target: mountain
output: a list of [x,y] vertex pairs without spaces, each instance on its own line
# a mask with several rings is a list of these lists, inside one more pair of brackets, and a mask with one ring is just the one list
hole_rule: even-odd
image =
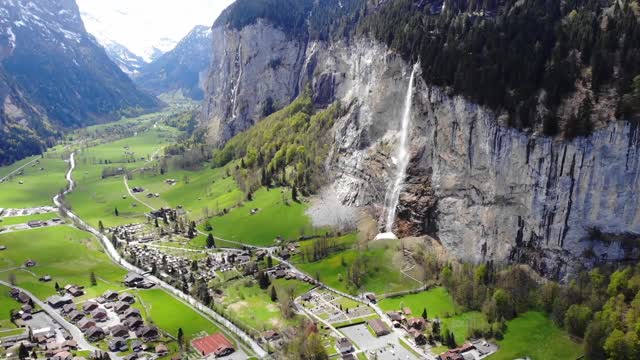
[[24,156],[36,153],[63,130],[136,113],[159,106],[159,102],[153,97],[137,89],[133,83],[109,58],[102,47],[86,32],[76,4],[73,0],[0,0],[0,95],[4,105],[0,110],[2,131],[6,137],[2,141],[11,145],[2,147],[0,162],[7,163]]
[[211,32],[210,28],[203,26],[196,26],[178,43],[174,49],[163,54],[149,64],[143,67],[138,75],[134,76],[134,81],[142,88],[146,89],[156,94],[172,91],[181,90],[188,96],[197,100],[201,100],[204,94],[201,85],[201,79],[205,77],[213,53]]
[[132,76],[139,73],[140,69],[148,63],[141,57],[132,52],[124,46],[114,41],[104,38],[102,39],[98,39],[99,43],[103,46],[110,59],[127,75]]
[[[432,236],[454,257],[472,262],[525,263],[546,277],[562,279],[579,270],[606,263],[640,259],[640,181],[640,132],[637,125],[640,112],[640,29],[638,1],[545,1],[523,0],[479,1],[457,0],[325,0],[239,0],[224,11],[213,26],[213,57],[205,88],[201,123],[211,144],[235,146],[236,151],[223,151],[222,155],[275,160],[263,170],[268,177],[298,145],[260,139],[234,139],[273,112],[286,107],[308,87],[314,108],[324,108],[338,102],[342,107],[329,132],[331,139],[326,158],[313,161],[325,167],[321,179],[308,179],[317,172],[298,173],[295,167],[274,175],[292,184],[319,181],[341,204],[362,209],[383,219],[385,197],[398,172],[396,156],[411,74],[415,72],[407,140],[410,156],[393,231],[402,236]],[[302,128],[306,118],[304,114],[288,123]],[[251,149],[237,148],[251,142]],[[267,131],[264,139],[275,136]]]

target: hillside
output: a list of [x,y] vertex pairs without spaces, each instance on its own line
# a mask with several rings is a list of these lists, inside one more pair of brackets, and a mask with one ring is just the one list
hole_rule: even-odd
[[201,84],[211,62],[212,46],[211,30],[205,26],[197,26],[179,42],[174,49],[163,54],[150,63],[141,68],[140,73],[134,76],[134,80],[141,88],[146,89],[156,94],[181,90],[188,96],[196,100],[202,100],[204,95]]
[[0,163],[7,163],[21,157],[39,152],[43,145],[51,145],[51,137],[65,129],[118,118],[123,115],[137,113],[159,106],[159,102],[151,96],[139,91],[132,82],[107,56],[103,48],[87,33],[81,20],[77,6],[73,0],[63,0],[47,1],[0,1],[0,72],[2,80],[2,92],[4,107],[2,111],[2,131],[8,136],[2,140],[9,145],[2,148],[4,152],[0,158]]

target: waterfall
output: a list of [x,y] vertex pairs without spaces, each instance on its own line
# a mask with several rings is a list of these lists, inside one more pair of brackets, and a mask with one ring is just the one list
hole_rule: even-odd
[[385,227],[386,233],[392,233],[396,215],[397,208],[399,201],[400,194],[402,190],[408,164],[410,159],[408,138],[411,118],[411,113],[414,79],[418,64],[415,64],[410,75],[409,83],[405,98],[401,123],[400,137],[395,160],[397,167],[395,179],[391,187],[385,196],[385,208],[387,212]]

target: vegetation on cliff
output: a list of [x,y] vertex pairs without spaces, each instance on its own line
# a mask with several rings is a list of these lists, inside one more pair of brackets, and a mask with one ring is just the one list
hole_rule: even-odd
[[318,189],[321,184],[323,164],[328,155],[332,139],[330,130],[336,118],[340,117],[343,111],[340,104],[335,104],[322,111],[314,112],[311,93],[308,89],[290,105],[264,119],[248,130],[235,136],[221,149],[216,151],[213,157],[214,165],[218,167],[224,166],[233,160],[240,160],[240,167],[244,170],[237,180],[245,192],[252,193],[262,185],[288,185],[303,191],[313,191]]

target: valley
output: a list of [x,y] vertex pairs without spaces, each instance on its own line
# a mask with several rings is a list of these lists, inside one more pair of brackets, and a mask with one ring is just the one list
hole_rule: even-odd
[[[236,160],[220,168],[205,162],[192,169],[181,169],[180,156],[167,154],[182,132],[164,123],[168,113],[149,114],[135,121],[137,130],[103,139],[101,126],[81,130],[64,146],[0,170],[9,176],[1,185],[6,202],[16,208],[51,206],[51,198],[63,189],[73,152],[74,166],[70,174],[75,186],[60,199],[65,209],[33,215],[2,217],[1,226],[5,229],[32,221],[52,222],[53,217],[62,217],[64,224],[0,232],[0,244],[4,246],[0,268],[2,280],[26,290],[43,301],[56,293],[53,284],[81,286],[83,294],[73,300],[79,305],[111,291],[132,293],[136,299],[133,306],[141,311],[142,319],[157,326],[163,334],[151,345],[166,344],[169,351],[194,356],[188,342],[206,335],[221,332],[235,343],[235,356],[256,355],[255,348],[278,352],[290,329],[310,320],[320,325],[321,344],[328,354],[337,354],[336,342],[358,327],[380,318],[392,330],[391,314],[397,311],[410,319],[428,308],[428,319],[439,319],[444,332],[452,331],[459,345],[475,329],[491,326],[484,314],[461,309],[445,288],[424,283],[426,265],[415,263],[415,252],[423,246],[420,239],[370,241],[357,226],[344,235],[327,226],[315,227],[306,212],[312,199],[302,195],[294,202],[290,188],[269,186],[256,189],[248,200],[236,181],[240,165]],[[377,341],[352,338],[355,354],[360,358],[369,358],[378,350],[395,357],[405,352],[413,358],[434,358],[447,347],[416,345],[410,334],[395,328],[395,345],[407,350],[380,349]],[[522,324],[507,325],[504,337],[507,350],[513,342],[522,353],[528,353],[519,339],[529,331],[526,323],[529,315],[523,314]],[[153,284],[159,281],[166,284],[152,289],[133,289],[122,282],[133,269]],[[547,351],[558,358],[572,358],[581,352],[577,343],[566,344]],[[7,321],[1,329],[9,334],[21,333]],[[130,119],[108,125],[113,130],[132,123]],[[108,337],[94,345],[108,352]],[[131,351],[111,352],[112,357],[125,358]],[[32,268],[22,265],[30,257],[37,263]],[[563,333],[549,322],[549,331]],[[47,283],[37,280],[47,275],[52,278]],[[222,318],[234,323],[232,331]],[[368,299],[366,294],[375,294],[376,300]],[[203,307],[221,317],[212,317]],[[175,340],[179,330],[184,339]],[[46,170],[47,176],[33,175]],[[499,353],[489,358],[501,358]]]

